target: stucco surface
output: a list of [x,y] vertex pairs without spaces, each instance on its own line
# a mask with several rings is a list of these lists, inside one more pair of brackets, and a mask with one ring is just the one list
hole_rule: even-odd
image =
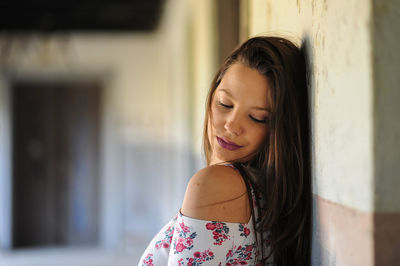
[[251,0],[249,4],[249,35],[269,34],[286,36],[299,43],[306,41],[309,49],[307,55],[311,65],[311,108],[313,155],[313,192],[321,197],[343,205],[364,211],[373,211],[373,88],[371,46],[371,2],[361,0],[341,1],[326,0],[322,1],[291,1],[287,0],[279,1],[273,1]]
[[[358,265],[369,266],[374,265],[374,244],[371,232],[373,231],[374,215],[343,206],[326,200],[316,195],[313,200],[313,216],[314,223],[313,225],[312,265],[319,266],[335,265],[342,266]],[[379,265],[392,265],[390,264],[376,264]]]

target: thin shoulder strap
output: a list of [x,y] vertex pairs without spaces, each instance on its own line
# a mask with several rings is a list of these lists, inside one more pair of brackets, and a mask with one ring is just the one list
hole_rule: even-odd
[[227,163],[223,165],[228,166],[236,170],[239,170],[231,163]]

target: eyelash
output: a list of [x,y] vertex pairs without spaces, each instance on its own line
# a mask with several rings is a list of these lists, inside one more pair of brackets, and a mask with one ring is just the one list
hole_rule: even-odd
[[259,120],[251,116],[249,116],[251,119],[257,123],[266,124],[267,122],[267,120],[266,119],[262,120]]
[[226,105],[221,102],[218,102],[219,105],[225,108],[229,108],[230,109],[234,107],[231,105]]
[[[254,122],[262,124],[266,124],[267,123],[267,119],[263,120],[260,120],[255,118],[250,115],[249,114],[249,118],[253,120]],[[224,104],[223,103],[219,101],[218,104],[224,108],[231,109],[234,107],[232,105],[228,105]]]

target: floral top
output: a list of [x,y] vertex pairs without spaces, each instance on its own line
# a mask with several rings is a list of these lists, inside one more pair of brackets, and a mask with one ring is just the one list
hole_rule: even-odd
[[[178,212],[160,231],[151,241],[141,258],[139,262],[138,266],[151,265],[159,266],[166,265],[173,266],[222,265],[261,265],[263,264],[255,262],[262,257],[256,244],[256,234],[253,224],[253,217],[252,215],[248,223],[240,223],[222,222],[201,220],[188,217]],[[258,217],[254,191],[251,187],[251,192],[253,199],[254,212]],[[268,254],[268,237],[264,236],[265,241],[264,246],[265,250],[264,254]],[[272,265],[271,262],[264,265]],[[258,239],[261,239],[258,232]]]

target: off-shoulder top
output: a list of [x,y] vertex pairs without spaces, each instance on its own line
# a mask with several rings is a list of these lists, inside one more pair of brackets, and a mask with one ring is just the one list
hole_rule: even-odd
[[[260,234],[254,230],[253,214],[247,223],[241,223],[223,222],[203,220],[187,217],[179,211],[155,236],[148,245],[139,262],[138,266],[151,265],[159,266],[166,265],[172,266],[201,265],[263,265],[259,263],[262,254],[260,248],[261,245]],[[258,218],[258,208],[253,188],[250,186],[251,194],[253,199],[254,213]],[[264,254],[268,254],[268,235],[264,233]],[[272,265],[272,258],[265,265]]]

